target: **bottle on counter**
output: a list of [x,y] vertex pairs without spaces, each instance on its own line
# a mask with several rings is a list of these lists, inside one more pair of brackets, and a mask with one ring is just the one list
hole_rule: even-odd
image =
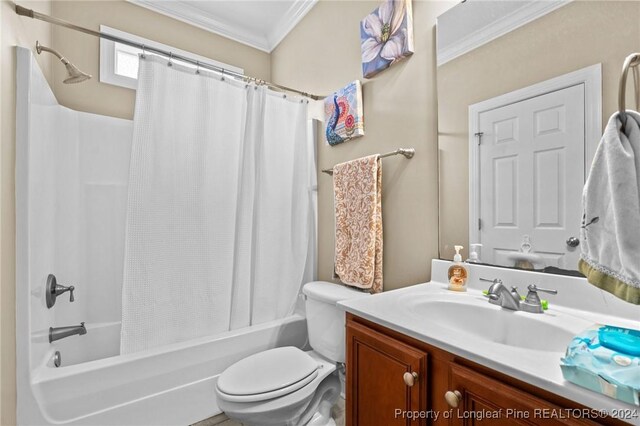
[[460,251],[465,247],[456,245],[454,248],[456,251],[454,258],[454,264],[449,268],[448,272],[448,276],[449,282],[448,289],[454,291],[458,291],[463,292],[467,290],[466,284],[468,276],[468,272],[462,262],[462,257]]

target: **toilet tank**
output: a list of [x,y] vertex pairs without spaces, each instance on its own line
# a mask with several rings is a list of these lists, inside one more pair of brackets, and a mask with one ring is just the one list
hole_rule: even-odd
[[370,296],[369,294],[357,289],[349,288],[339,284],[318,281],[307,283],[303,288],[303,292],[306,297],[305,307],[306,311],[309,342],[314,351],[335,362],[345,362],[345,312],[337,306],[338,301]]

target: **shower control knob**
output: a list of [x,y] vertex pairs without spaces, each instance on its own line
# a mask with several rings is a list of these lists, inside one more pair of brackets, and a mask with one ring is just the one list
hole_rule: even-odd
[[567,246],[574,248],[580,245],[580,241],[578,238],[574,237],[569,237],[566,242]]
[[47,307],[50,308],[54,306],[57,297],[62,294],[66,292],[70,292],[70,303],[75,301],[74,294],[75,286],[65,286],[58,284],[55,275],[49,274],[47,281],[45,293]]

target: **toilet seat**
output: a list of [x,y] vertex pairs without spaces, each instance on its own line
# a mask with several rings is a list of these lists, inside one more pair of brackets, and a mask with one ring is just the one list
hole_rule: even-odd
[[219,378],[216,386],[220,396],[231,402],[257,402],[279,397],[297,391],[311,382],[318,376],[319,363],[300,349],[293,347],[280,347],[252,355],[230,366]]
[[237,402],[229,401],[226,395],[222,394],[216,385],[216,392],[219,408],[231,418],[250,426],[280,426],[305,424],[298,421],[305,412],[316,412],[318,406],[312,403],[314,397],[323,386],[336,386],[335,394],[339,396],[339,381],[336,375],[336,364],[332,361],[324,358],[313,351],[305,352],[318,364],[317,375],[311,382],[297,390],[285,395],[261,401],[251,402]]

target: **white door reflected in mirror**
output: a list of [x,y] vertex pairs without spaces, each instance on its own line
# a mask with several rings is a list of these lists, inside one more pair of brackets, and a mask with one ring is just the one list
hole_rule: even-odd
[[477,129],[470,129],[471,133],[478,135],[479,143],[475,146],[477,166],[474,173],[470,175],[472,198],[470,217],[478,217],[476,229],[470,229],[470,241],[483,243],[482,261],[505,266],[515,266],[530,269],[543,269],[549,266],[575,270],[579,257],[580,249],[567,243],[570,238],[578,237],[581,217],[581,197],[585,176],[585,84],[578,84],[499,107],[485,110],[475,108]]

